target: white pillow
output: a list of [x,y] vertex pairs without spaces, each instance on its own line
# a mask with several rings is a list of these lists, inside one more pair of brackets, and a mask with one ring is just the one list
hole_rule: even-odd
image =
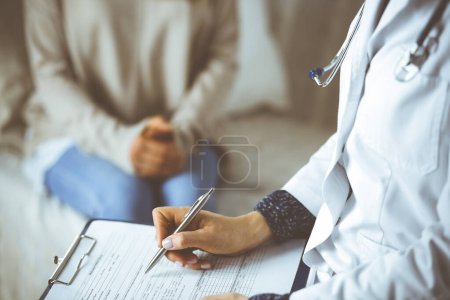
[[239,69],[235,80],[236,80],[226,103],[226,109],[229,114],[234,115],[244,114],[265,107],[275,111],[283,112],[289,110],[289,101],[287,91],[287,82],[285,70],[282,60],[280,56],[280,51],[269,31],[268,20],[266,9],[265,1],[257,0],[246,0],[244,1],[239,1],[240,29],[240,42],[238,55]]

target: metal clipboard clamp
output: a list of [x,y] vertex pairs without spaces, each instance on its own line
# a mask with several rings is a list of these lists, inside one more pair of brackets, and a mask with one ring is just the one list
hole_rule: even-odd
[[[56,269],[48,281],[49,285],[55,284],[56,283],[63,284],[67,286],[71,284],[77,275],[81,267],[84,260],[88,257],[95,245],[97,241],[96,239],[83,234],[81,234],[75,239],[66,253],[62,259],[57,256],[54,257],[54,263],[58,265]],[[74,272],[68,281],[59,280],[59,277],[71,259],[76,250],[80,243],[84,239],[88,240],[91,242],[86,252],[82,255],[77,264]]]

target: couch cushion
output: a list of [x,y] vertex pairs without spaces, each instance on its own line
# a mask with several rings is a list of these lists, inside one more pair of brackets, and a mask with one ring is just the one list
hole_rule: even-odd
[[0,73],[0,146],[8,146],[20,150],[22,142],[22,138],[25,126],[22,117],[22,112],[24,104],[31,89],[31,83],[24,39],[22,16],[22,1],[12,0],[0,0],[0,60],[1,64]]
[[[247,143],[245,148],[235,142],[228,142],[223,138],[218,140],[225,142],[225,149],[224,154],[228,159],[220,175],[222,180],[227,179],[232,182],[239,182],[244,176],[249,175],[245,181],[242,189],[239,184],[234,186],[223,185],[227,189],[217,191],[218,205],[218,210],[222,213],[229,215],[238,215],[252,210],[255,204],[264,196],[275,190],[279,189],[304,165],[308,162],[309,158],[333,133],[334,129],[326,127],[317,127],[303,122],[295,118],[267,112],[259,112],[254,114],[229,120],[222,133],[224,137],[231,137],[239,143],[236,138]],[[226,155],[231,151],[242,151],[244,155]],[[242,159],[243,156],[247,156],[249,160]]]
[[86,219],[76,213],[72,209],[53,198],[34,192],[30,184],[21,172],[21,159],[15,154],[8,153],[1,149],[0,154],[0,299],[37,299],[45,289],[48,279],[55,268],[52,259],[54,255],[63,256],[70,244],[86,223]]

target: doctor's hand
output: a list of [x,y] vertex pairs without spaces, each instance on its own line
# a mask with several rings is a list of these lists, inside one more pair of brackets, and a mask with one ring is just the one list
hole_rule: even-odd
[[130,152],[130,157],[137,175],[144,177],[168,177],[180,171],[184,164],[184,157],[174,139],[174,130],[170,123],[161,116],[155,116],[150,119],[144,131],[137,136],[134,140]]
[[240,294],[234,293],[229,293],[227,294],[226,294],[210,296],[202,298],[202,300],[248,300],[248,298]]
[[176,228],[182,221],[190,207],[161,207],[153,209],[153,219],[156,230],[156,238],[159,246],[172,251],[167,251],[166,255],[168,259],[181,265],[186,266],[192,269],[210,269],[211,265],[209,261],[205,260],[200,260],[193,252],[196,248],[210,253],[222,255],[235,255],[243,253],[252,249],[264,243],[270,239],[272,234],[270,228],[262,215],[256,211],[248,214],[236,217],[229,217],[206,211],[201,211],[189,225],[185,231],[176,234],[172,234]]

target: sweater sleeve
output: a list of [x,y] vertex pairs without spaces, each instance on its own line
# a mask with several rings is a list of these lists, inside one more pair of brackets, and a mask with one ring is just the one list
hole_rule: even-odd
[[172,116],[171,122],[174,126],[176,130],[176,139],[181,148],[187,153],[197,138],[205,138],[214,133],[209,130],[215,127],[214,124],[222,111],[223,103],[233,81],[237,67],[236,58],[238,39],[238,23],[236,1],[232,0],[211,1],[214,27],[212,34],[209,40],[209,46],[207,60],[203,69],[198,71],[191,87],[186,93],[179,106]]
[[282,190],[278,190],[266,196],[257,204],[255,209],[262,214],[268,223],[276,240],[280,242],[294,238],[307,238],[311,231],[315,221],[315,218],[296,198],[286,191]]
[[[275,238],[279,242],[294,238],[305,238],[309,236],[315,221],[315,217],[293,196],[287,192],[282,190],[277,190],[263,198],[256,206],[255,210],[262,214],[269,225]],[[279,295],[277,294],[258,294],[249,298],[249,300],[285,300],[289,299],[290,294]]]
[[45,108],[45,116],[52,126],[59,126],[65,130],[65,134],[76,142],[83,150],[97,154],[112,161],[128,172],[132,172],[132,166],[129,157],[129,149],[133,139],[144,127],[147,120],[131,125],[124,124],[97,106],[95,102],[75,77],[70,61],[66,39],[63,28],[63,15],[61,11],[61,1],[55,0],[26,0],[25,5],[26,36],[35,88],[35,96]]

